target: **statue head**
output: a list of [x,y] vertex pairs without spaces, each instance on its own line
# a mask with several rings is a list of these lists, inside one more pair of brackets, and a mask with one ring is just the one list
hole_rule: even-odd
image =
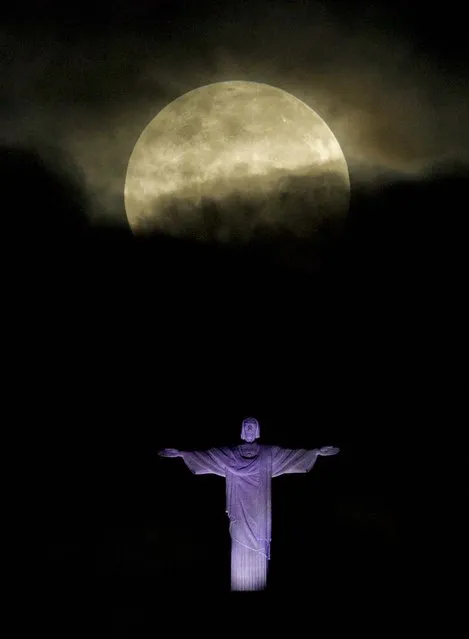
[[254,417],[250,417],[243,420],[242,424],[241,437],[244,441],[251,443],[256,439],[260,437],[260,431],[259,422]]

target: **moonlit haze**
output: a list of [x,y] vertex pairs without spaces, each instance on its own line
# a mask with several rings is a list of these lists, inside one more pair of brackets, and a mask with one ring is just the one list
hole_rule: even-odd
[[[322,8],[320,4],[297,3],[293,12],[289,3],[271,3],[263,9],[248,2],[240,13],[231,7],[212,4],[205,15],[193,4],[194,20],[186,30],[183,25],[192,20],[187,5],[166,31],[165,22],[154,19],[133,26],[126,13],[117,26],[90,32],[84,37],[69,37],[68,29],[52,24],[43,31],[0,28],[0,36],[7,51],[16,52],[1,59],[6,100],[2,101],[2,138],[9,146],[32,148],[43,157],[52,145],[68,158],[67,176],[83,184],[87,200],[86,215],[93,224],[129,228],[123,195],[129,159],[142,131],[156,118],[156,126],[164,116],[164,111],[184,102],[195,89],[235,79],[277,87],[298,99],[318,113],[334,133],[347,160],[354,192],[369,182],[389,184],[398,179],[426,179],[435,164],[468,162],[468,135],[463,124],[468,120],[467,73],[445,68],[403,29],[396,29],[370,7],[351,17]],[[168,172],[160,176],[159,188],[170,189],[176,186]],[[275,145],[288,132],[280,118]],[[219,156],[225,171],[227,155],[229,150]],[[184,164],[189,171],[192,164],[186,153]],[[159,148],[156,162],[164,159],[164,151]],[[254,192],[262,187],[256,178],[256,186],[248,187]],[[165,10],[178,2],[164,2]],[[106,14],[105,24],[112,24],[111,16]],[[242,157],[246,149],[242,146],[238,150]],[[219,179],[215,187],[222,189]],[[213,185],[205,185],[213,193]],[[179,203],[185,210],[186,201]]]

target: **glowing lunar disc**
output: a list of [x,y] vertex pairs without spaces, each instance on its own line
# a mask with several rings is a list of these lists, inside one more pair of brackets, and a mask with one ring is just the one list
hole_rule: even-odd
[[304,237],[316,231],[324,221],[345,216],[349,206],[350,184],[346,161],[337,139],[321,117],[302,101],[282,90],[265,84],[241,81],[229,81],[207,85],[186,93],[163,108],[142,132],[130,156],[125,183],[125,207],[130,226],[135,235],[160,232],[203,239],[209,236],[221,241],[250,239],[258,232],[283,229],[299,237]]

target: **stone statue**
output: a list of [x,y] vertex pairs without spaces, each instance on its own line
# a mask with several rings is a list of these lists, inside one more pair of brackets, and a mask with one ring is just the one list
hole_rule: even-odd
[[260,437],[260,429],[258,421],[253,417],[243,420],[241,436],[244,443],[233,447],[212,448],[205,451],[181,451],[174,449],[165,449],[158,452],[161,457],[181,457],[189,469],[195,474],[215,474],[226,478],[226,511],[228,515],[231,540],[231,591],[260,591],[266,588],[268,562],[270,558],[271,530],[271,478],[288,473],[306,473],[311,470],[319,456],[335,455],[339,452],[338,448],[328,446],[317,449],[288,449],[275,446],[259,444],[256,440]]

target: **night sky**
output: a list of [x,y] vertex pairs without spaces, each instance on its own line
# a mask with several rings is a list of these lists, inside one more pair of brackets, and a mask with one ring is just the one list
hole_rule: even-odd
[[[37,598],[46,617],[64,638],[98,621],[104,638],[157,632],[169,606],[182,619],[189,609],[208,619],[210,601],[224,594],[227,611],[240,609],[229,592],[229,542],[223,479],[193,476],[181,461],[158,458],[159,447],[197,448],[238,443],[242,418],[253,415],[260,420],[262,442],[294,447],[340,446],[340,456],[320,459],[311,473],[274,479],[272,557],[269,590],[257,606],[278,601],[277,617],[298,615],[295,628],[312,632],[311,616],[326,614],[331,623],[369,619],[382,606],[396,614],[443,599],[462,576],[460,506],[467,502],[466,478],[464,376],[467,365],[465,298],[467,286],[467,192],[469,181],[469,54],[463,8],[451,0],[433,7],[420,2],[244,2],[109,0],[79,3],[25,2],[10,5],[0,27],[2,84],[0,106],[4,273],[9,329],[5,336],[5,366],[14,418],[9,426],[20,435],[20,476],[25,478],[27,531],[42,563]],[[313,238],[292,238],[280,229],[243,243],[216,244],[209,230],[217,220],[207,211],[207,241],[158,235],[136,239],[126,221],[123,192],[127,162],[140,132],[166,103],[203,84],[233,79],[263,82],[290,92],[314,108],[333,130],[348,161],[352,201],[345,224],[327,226]]]

